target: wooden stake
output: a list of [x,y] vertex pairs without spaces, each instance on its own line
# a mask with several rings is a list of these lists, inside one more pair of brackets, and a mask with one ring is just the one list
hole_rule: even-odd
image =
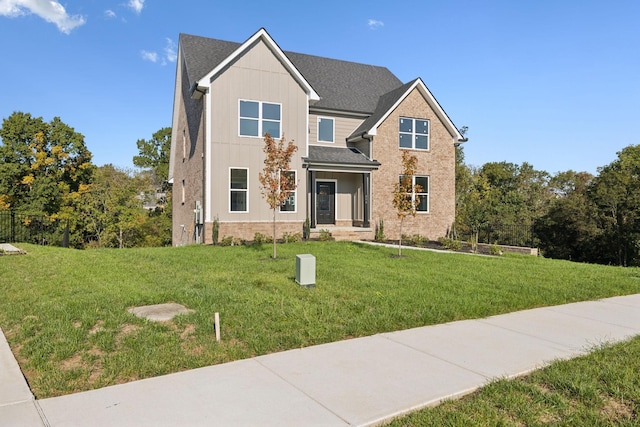
[[219,314],[217,311],[214,316],[214,323],[215,329],[216,341],[220,341],[220,323]]

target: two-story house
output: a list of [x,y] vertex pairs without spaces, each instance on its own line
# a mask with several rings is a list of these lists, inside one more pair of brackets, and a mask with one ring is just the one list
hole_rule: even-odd
[[463,141],[463,137],[420,78],[403,84],[388,68],[283,51],[263,28],[241,44],[184,34],[180,34],[175,87],[169,178],[173,185],[173,245],[211,242],[213,221],[219,223],[219,237],[230,236],[251,240],[257,232],[271,236],[272,212],[261,194],[258,176],[264,166],[263,137],[266,132],[279,139],[293,140],[297,146],[289,172],[298,184],[277,213],[278,234],[302,232],[305,219],[309,219],[312,231],[328,228],[337,239],[373,239],[376,224],[383,219],[388,238],[397,238],[399,221],[392,203],[394,187],[402,171],[402,152],[408,150],[418,158],[418,172],[414,179],[422,188],[417,216],[405,219],[404,232],[434,239],[444,236],[453,223],[455,214],[455,146]]

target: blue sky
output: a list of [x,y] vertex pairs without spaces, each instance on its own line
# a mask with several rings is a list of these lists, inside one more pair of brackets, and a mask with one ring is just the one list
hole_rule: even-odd
[[635,127],[640,116],[640,1],[541,0],[361,1],[327,0],[322,2],[182,0],[178,1],[140,0],[0,0],[0,39],[4,40],[0,73],[0,118],[6,118],[15,111],[29,112],[48,121],[57,116],[83,135],[96,163],[131,168],[137,139],[149,139],[154,132],[171,124],[172,106],[178,37],[181,32],[242,43],[263,26],[284,50],[384,66],[405,82],[420,76],[458,127],[469,126],[465,155],[467,164],[479,166],[489,161],[527,162],[551,173],[572,169],[591,172],[613,161],[624,146],[640,143]]

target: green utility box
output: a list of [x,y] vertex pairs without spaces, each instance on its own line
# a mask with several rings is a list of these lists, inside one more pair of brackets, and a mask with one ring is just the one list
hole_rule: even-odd
[[296,274],[295,279],[298,284],[302,286],[309,287],[315,286],[316,276],[316,259],[314,255],[308,254],[300,254],[296,256]]

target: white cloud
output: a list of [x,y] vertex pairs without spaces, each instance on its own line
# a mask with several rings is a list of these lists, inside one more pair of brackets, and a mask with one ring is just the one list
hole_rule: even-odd
[[373,19],[369,19],[368,21],[368,25],[370,29],[374,30],[380,27],[382,27],[384,26],[384,22],[377,20]]
[[113,10],[108,9],[107,11],[106,9],[104,13],[105,17],[106,17],[110,19],[115,18],[116,18],[117,15],[116,14]]
[[128,4],[128,8],[129,7],[134,10],[137,14],[140,14],[144,6],[144,4],[145,0],[129,0]]
[[158,60],[158,56],[157,52],[151,52],[143,50],[142,49],[141,54],[142,58],[145,60],[156,63]]
[[167,43],[164,49],[165,57],[167,61],[171,62],[175,62],[177,58],[176,46],[175,42],[171,39],[170,38],[166,38]]
[[55,24],[61,32],[68,34],[75,28],[82,25],[86,22],[85,18],[79,15],[69,15],[64,8],[58,1],[48,0],[0,0],[0,15],[11,17],[16,17],[32,13],[42,18],[46,21]]
[[155,63],[160,63],[160,65],[164,66],[171,62],[177,61],[176,44],[171,38],[166,38],[166,44],[163,50],[163,54],[159,54],[155,51],[150,51],[142,50],[141,55],[142,59]]

